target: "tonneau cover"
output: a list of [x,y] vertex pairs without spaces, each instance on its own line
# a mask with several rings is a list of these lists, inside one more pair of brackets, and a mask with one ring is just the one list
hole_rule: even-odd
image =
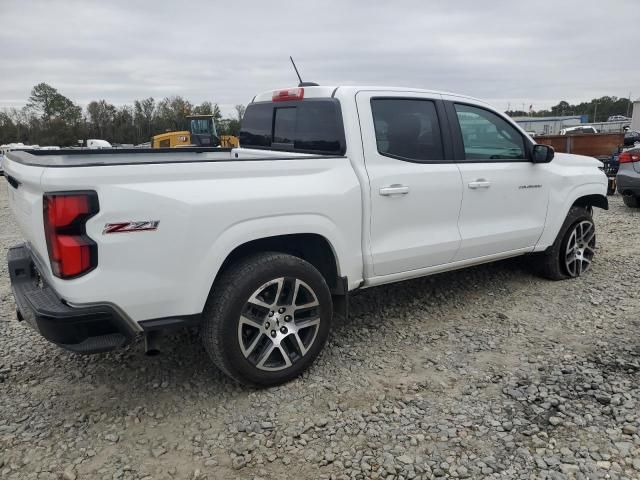
[[220,161],[232,159],[231,148],[205,147],[185,147],[183,148],[139,149],[98,149],[94,150],[82,149],[38,150],[21,150],[11,151],[6,154],[7,159],[29,166],[52,167],[80,167],[137,164],[145,164]]
[[314,155],[294,152],[272,151],[254,149],[206,147],[186,147],[182,148],[146,149],[110,149],[88,150],[75,149],[59,150],[31,150],[11,151],[6,155],[9,160],[28,166],[59,168],[128,165],[135,165],[175,163],[221,162],[230,161],[261,161],[329,158],[342,157],[341,155]]

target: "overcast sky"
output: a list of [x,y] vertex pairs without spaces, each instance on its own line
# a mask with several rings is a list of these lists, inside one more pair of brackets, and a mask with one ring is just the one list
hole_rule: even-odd
[[575,102],[605,95],[640,97],[640,62],[631,58],[637,52],[640,5],[637,0],[550,0],[522,1],[510,0],[390,1],[296,1],[186,0],[182,1],[94,0],[0,0],[0,107],[22,107],[33,85],[45,81],[82,106],[97,98],[121,105],[140,98],[182,95],[197,104],[205,100],[219,103],[228,114],[235,103],[247,104],[256,93],[298,83],[287,56],[293,55],[305,80],[327,85],[352,84],[407,86],[452,91],[486,99],[501,109],[522,107],[547,108],[561,100]]

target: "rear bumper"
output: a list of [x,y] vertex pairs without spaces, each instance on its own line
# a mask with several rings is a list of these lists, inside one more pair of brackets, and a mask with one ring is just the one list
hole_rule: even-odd
[[24,243],[10,249],[8,253],[8,264],[12,288],[16,303],[18,319],[26,322],[49,341],[63,348],[78,353],[96,353],[109,351],[123,346],[135,338],[136,333],[124,317],[114,308],[108,305],[95,305],[83,307],[72,307],[62,300],[52,287],[47,284],[38,273],[29,251]]
[[616,177],[617,188],[620,193],[624,194],[631,194],[636,196],[640,195],[640,174],[633,168],[623,168],[625,169],[620,169]]

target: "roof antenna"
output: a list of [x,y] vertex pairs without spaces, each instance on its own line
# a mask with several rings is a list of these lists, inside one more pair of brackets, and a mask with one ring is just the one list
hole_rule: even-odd
[[292,57],[293,56],[290,56],[290,60],[296,73],[298,77],[299,81],[298,87],[319,86],[317,83],[311,82],[304,82],[301,77],[294,61]]

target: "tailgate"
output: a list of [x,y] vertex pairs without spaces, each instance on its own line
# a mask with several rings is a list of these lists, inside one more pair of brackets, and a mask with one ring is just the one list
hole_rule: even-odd
[[[35,255],[41,266],[48,266],[48,261],[44,261],[48,256],[43,224],[43,192],[39,181],[44,171],[44,167],[24,165],[11,160],[11,153],[8,153],[3,161],[4,171],[7,182],[9,205],[10,209],[23,237],[31,250]],[[41,272],[48,277],[50,272]]]

